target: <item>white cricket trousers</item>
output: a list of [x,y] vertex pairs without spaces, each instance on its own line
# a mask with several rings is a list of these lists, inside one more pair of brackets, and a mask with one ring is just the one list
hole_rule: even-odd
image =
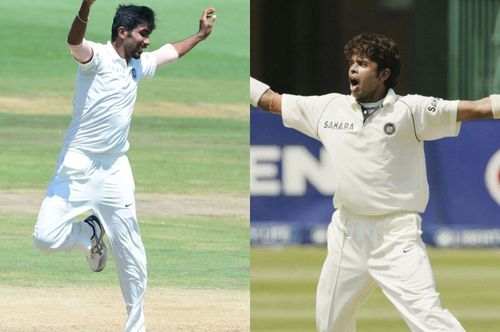
[[91,210],[101,221],[106,232],[119,276],[121,290],[125,301],[128,317],[125,328],[126,332],[145,331],[143,304],[147,282],[146,256],[137,221],[134,194],[135,186],[128,159],[125,155],[106,157],[89,156],[78,152],[70,151],[61,154],[54,174],[41,207],[33,235],[36,246],[47,253],[76,250],[88,252],[90,248],[90,237],[93,233],[88,224],[72,219],[85,212]]
[[378,286],[400,313],[411,331],[433,332],[442,331],[465,331],[459,322],[449,311],[442,308],[424,243],[421,238],[421,219],[418,213],[395,213],[383,216],[371,217],[357,215],[344,210],[337,210],[333,215],[332,220],[328,228],[328,254],[322,269],[317,289],[316,317],[317,329],[321,332],[347,332],[356,331],[356,318],[359,307],[374,290]]

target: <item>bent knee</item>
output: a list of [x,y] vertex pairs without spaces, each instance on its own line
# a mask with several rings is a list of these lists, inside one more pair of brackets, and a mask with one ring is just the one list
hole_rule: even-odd
[[36,228],[35,229],[33,233],[33,242],[35,246],[36,247],[42,251],[46,253],[50,253],[55,251],[57,249],[56,246],[56,239],[52,237],[48,233]]

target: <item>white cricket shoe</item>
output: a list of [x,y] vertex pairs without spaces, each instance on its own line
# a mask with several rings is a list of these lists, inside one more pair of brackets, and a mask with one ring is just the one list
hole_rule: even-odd
[[91,238],[91,247],[90,252],[87,256],[87,261],[92,271],[99,272],[103,270],[107,262],[107,249],[104,243],[103,239],[105,232],[103,227],[99,219],[96,216],[92,215],[87,218],[83,221],[86,223],[93,229],[93,234]]

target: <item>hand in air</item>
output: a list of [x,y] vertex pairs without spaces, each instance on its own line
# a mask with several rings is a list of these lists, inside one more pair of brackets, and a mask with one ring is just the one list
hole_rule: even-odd
[[216,18],[215,12],[215,8],[209,8],[204,10],[201,17],[199,21],[199,32],[203,39],[207,38],[210,34],[212,32],[212,28],[215,22]]

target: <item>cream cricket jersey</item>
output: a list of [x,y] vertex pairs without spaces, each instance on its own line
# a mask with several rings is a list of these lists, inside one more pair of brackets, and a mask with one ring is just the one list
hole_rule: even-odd
[[76,81],[73,109],[72,120],[63,142],[63,150],[74,150],[90,154],[121,154],[128,150],[129,144],[127,139],[131,121],[131,116],[136,101],[138,81],[143,78],[153,76],[156,68],[156,60],[153,54],[146,52],[142,53],[140,59],[131,59],[128,64],[125,59],[121,58],[117,53],[110,42],[106,44],[91,43],[94,55],[89,63],[79,65]]
[[364,124],[360,105],[350,95],[333,94],[307,97],[288,95],[283,95],[282,104],[283,125],[296,129],[322,142],[332,158],[336,183],[336,191],[334,197],[334,208],[345,208],[359,215],[379,215],[399,211],[424,212],[429,197],[423,141],[458,135],[461,126],[456,121],[458,102],[416,95],[397,96],[391,88],[383,101],[383,107],[368,117]]

